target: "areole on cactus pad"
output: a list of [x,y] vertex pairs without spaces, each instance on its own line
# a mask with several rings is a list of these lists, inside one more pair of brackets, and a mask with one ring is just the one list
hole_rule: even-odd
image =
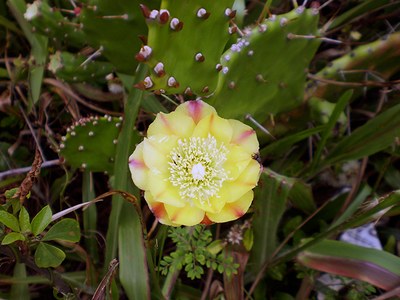
[[138,145],[129,159],[129,166],[133,181],[140,189],[144,190],[144,196],[155,217],[163,224],[174,226],[184,225],[191,226],[200,223],[225,222],[237,219],[246,213],[253,200],[253,193],[252,189],[256,186],[260,176],[261,166],[253,157],[259,150],[259,144],[254,129],[236,120],[220,118],[213,107],[202,101],[198,100],[186,102],[178,106],[174,112],[167,114],[159,113],[154,121],[148,128],[147,135],[143,142]]

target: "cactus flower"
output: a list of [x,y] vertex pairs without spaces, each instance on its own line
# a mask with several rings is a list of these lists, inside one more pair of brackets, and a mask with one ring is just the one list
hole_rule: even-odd
[[254,129],[236,120],[220,118],[214,108],[202,101],[198,100],[186,102],[178,106],[176,110],[168,114],[159,113],[154,121],[148,128],[147,137],[138,145],[129,159],[129,166],[134,184],[144,191],[144,197],[157,220],[165,225],[177,226],[181,225],[192,226],[200,223],[225,222],[237,219],[246,213],[252,202],[254,195],[252,189],[256,186],[259,179],[261,166],[253,157],[259,151],[259,144]]

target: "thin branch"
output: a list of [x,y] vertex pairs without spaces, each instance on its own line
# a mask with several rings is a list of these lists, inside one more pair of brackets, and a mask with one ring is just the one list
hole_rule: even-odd
[[[27,167],[19,168],[6,171],[2,172],[0,172],[0,180],[2,180],[7,177],[12,176],[18,175],[29,172],[30,171],[32,167],[30,166]],[[48,161],[42,163],[41,168],[43,168],[53,166],[60,165],[61,163],[59,159],[57,159]]]

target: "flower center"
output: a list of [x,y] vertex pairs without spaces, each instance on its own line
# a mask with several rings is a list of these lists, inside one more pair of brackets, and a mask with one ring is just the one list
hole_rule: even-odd
[[200,163],[196,164],[192,167],[191,175],[192,173],[193,178],[199,180],[203,180],[206,174],[204,166]]
[[203,205],[211,196],[216,196],[225,180],[229,179],[228,173],[222,166],[227,159],[228,149],[222,144],[218,144],[215,138],[209,134],[207,138],[194,137],[178,140],[178,145],[171,151],[170,156],[169,169],[170,173],[169,180],[173,186],[178,187],[180,195],[183,199],[193,204],[193,200],[199,200]]

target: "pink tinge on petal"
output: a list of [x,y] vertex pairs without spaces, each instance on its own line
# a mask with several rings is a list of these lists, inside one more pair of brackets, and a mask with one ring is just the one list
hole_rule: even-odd
[[236,144],[240,145],[244,141],[252,135],[255,134],[255,131],[252,129],[248,130],[247,130],[243,132],[237,137],[235,139],[233,142]]
[[133,168],[142,168],[146,167],[146,166],[143,161],[135,160],[136,159],[133,159],[129,160],[129,165]]
[[239,207],[235,206],[237,207],[232,207],[232,211],[237,218],[239,218],[245,214],[247,212],[245,211]]
[[194,100],[196,101],[189,101],[188,104],[188,111],[190,115],[196,124],[200,121],[202,113],[202,109],[203,105],[204,105],[202,101],[198,101]]
[[163,113],[160,113],[159,115],[162,122],[171,133],[173,133],[173,131],[170,124],[168,120]]

